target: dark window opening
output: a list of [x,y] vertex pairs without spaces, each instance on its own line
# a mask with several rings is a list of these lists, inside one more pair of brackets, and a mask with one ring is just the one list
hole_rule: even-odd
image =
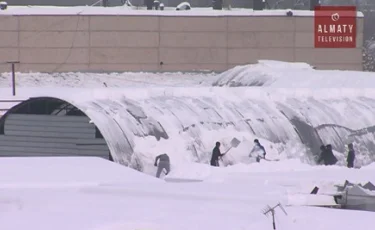
[[[0,118],[0,135],[5,135],[5,121],[8,114],[30,114],[39,115],[72,116],[86,116],[86,114],[71,104],[59,99],[51,98],[32,98],[29,100],[21,103],[15,106],[8,111],[5,115]],[[95,138],[100,138],[104,139],[104,138],[99,129],[95,125]]]

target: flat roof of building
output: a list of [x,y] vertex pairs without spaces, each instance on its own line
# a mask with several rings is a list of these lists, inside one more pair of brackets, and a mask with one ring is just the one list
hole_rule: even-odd
[[[294,16],[305,16],[310,17],[314,16],[314,11],[306,10],[292,10],[288,9],[272,10],[267,9],[258,11],[258,10],[239,8],[233,8],[230,10],[225,9],[221,10],[214,10],[210,7],[204,8],[192,8],[191,10],[183,11],[176,11],[174,7],[166,7],[164,11],[158,10],[147,10],[143,7],[140,8],[124,6],[114,7],[88,6],[67,7],[49,6],[8,6],[7,10],[0,10],[0,15],[110,15],[114,16],[119,15],[144,16],[146,15],[163,16],[285,16],[288,11],[292,11]],[[362,12],[357,12],[357,17],[363,17]]]

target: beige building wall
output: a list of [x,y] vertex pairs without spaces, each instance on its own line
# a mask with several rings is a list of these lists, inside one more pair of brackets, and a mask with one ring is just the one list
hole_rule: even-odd
[[182,71],[205,70],[223,71],[237,65],[255,63],[260,59],[270,59],[284,61],[293,61],[310,63],[320,69],[333,69],[362,70],[362,53],[363,19],[359,17],[357,25],[357,49],[314,49],[313,26],[314,21],[312,17],[250,16],[224,16],[220,17],[210,16],[113,16],[106,15],[94,16],[65,16],[56,15],[46,16],[30,15],[8,16],[2,15],[0,19],[0,64],[0,72],[10,71],[10,66],[3,63],[9,61],[20,61],[17,70],[24,72],[111,71]]

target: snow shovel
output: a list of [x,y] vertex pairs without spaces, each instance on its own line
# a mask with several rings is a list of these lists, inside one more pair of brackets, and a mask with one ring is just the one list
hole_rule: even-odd
[[275,161],[273,162],[278,161],[280,160],[278,159],[268,159],[261,157],[260,159],[268,161]]
[[230,143],[231,145],[231,146],[228,150],[223,153],[224,154],[226,154],[229,150],[233,148],[237,148],[238,146],[241,142],[241,141],[236,138],[233,138]]
[[[242,142],[236,138],[233,138],[230,143],[231,145],[232,146],[223,153],[223,156],[228,153],[230,149],[238,147],[238,145]],[[220,157],[220,161],[221,160],[224,162],[222,157]]]

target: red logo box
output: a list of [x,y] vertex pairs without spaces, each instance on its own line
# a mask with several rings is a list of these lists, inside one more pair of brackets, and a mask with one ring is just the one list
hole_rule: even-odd
[[315,6],[314,25],[315,48],[356,48],[356,25],[357,11],[355,6]]

